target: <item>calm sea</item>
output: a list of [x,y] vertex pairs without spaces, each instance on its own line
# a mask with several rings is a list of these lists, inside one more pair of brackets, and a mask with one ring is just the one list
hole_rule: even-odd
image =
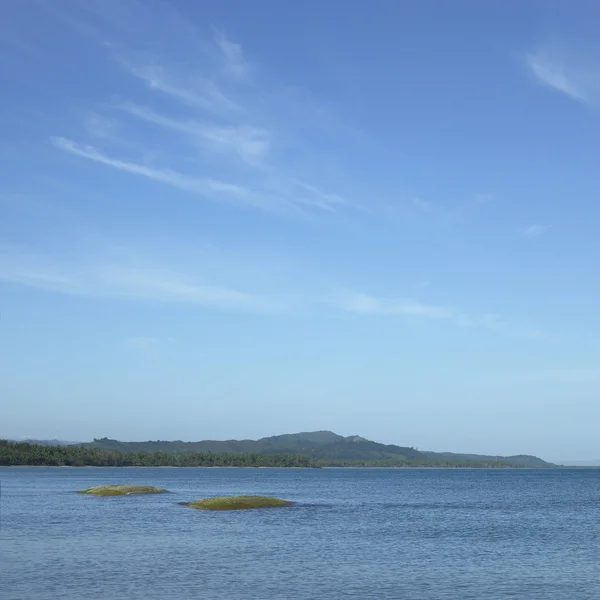
[[[0,596],[5,600],[135,600],[284,600],[391,599],[398,600],[489,599],[598,600],[600,596],[600,471],[334,469],[312,470],[259,469],[1,468]],[[196,511],[177,503],[209,496],[240,493],[273,495],[298,502],[287,508],[219,513]],[[74,491],[97,484],[122,482],[156,485],[170,490],[170,494],[100,498],[77,495]]]

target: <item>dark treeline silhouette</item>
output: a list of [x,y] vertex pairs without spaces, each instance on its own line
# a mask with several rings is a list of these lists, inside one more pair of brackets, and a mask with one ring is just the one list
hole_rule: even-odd
[[130,451],[108,450],[79,445],[65,446],[49,446],[4,440],[0,440],[0,466],[54,466],[159,467],[163,466],[184,467],[301,467],[305,468],[332,467],[365,467],[462,468],[508,468],[517,466],[498,460],[484,460],[478,461],[459,459],[417,458],[400,458],[375,460],[337,459],[315,459],[307,456],[284,454],[188,452],[178,453],[169,453],[157,451]]
[[161,452],[125,452],[77,446],[48,446],[0,440],[0,465],[7,466],[121,466],[137,466],[146,467],[157,466],[194,467],[315,467],[320,466],[316,461],[308,457],[295,455],[262,455],[254,453],[242,454],[214,454],[209,452],[173,454]]

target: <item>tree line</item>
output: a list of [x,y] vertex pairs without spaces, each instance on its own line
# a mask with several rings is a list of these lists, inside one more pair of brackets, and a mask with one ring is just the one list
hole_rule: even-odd
[[168,453],[159,451],[131,451],[110,450],[76,445],[52,446],[0,440],[0,466],[56,466],[141,467],[160,467],[164,466],[181,467],[292,467],[307,468],[334,467],[461,468],[512,468],[521,466],[498,460],[477,461],[473,460],[432,458],[426,459],[395,458],[391,459],[318,459],[296,454],[227,453],[195,452]]
[[239,454],[216,454],[209,452],[197,452],[174,454],[169,454],[162,452],[125,452],[77,446],[47,446],[4,440],[0,440],[0,466],[51,466],[146,467],[172,466],[177,467],[302,467],[306,468],[322,466],[316,461],[306,456],[294,455],[264,455],[255,453]]

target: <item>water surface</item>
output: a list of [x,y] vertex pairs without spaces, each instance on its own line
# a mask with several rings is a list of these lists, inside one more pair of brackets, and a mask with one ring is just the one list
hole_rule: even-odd
[[[498,599],[591,600],[600,598],[600,471],[482,470],[321,469],[30,468],[1,468],[0,590],[3,600],[114,600],[118,598],[153,600],[307,600],[370,599],[423,600]],[[178,503],[212,495],[245,494],[273,495],[298,502],[293,507],[237,512],[205,512],[182,507]],[[170,494],[100,498],[77,495],[74,491],[103,483],[138,483],[165,487]]]

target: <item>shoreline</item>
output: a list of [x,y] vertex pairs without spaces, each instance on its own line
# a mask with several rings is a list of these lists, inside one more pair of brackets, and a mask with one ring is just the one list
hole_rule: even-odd
[[101,465],[103,466],[89,465],[76,466],[70,465],[0,465],[0,469],[7,468],[28,468],[37,469],[41,468],[52,469],[272,469],[295,470],[347,470],[351,469],[358,470],[366,469],[389,470],[467,470],[478,471],[482,470],[499,471],[511,470],[522,471],[545,471],[568,470],[600,470],[600,466],[583,467],[579,466],[562,466],[549,468],[541,467],[516,467],[512,466],[504,467],[449,467],[405,466],[349,466],[293,467],[241,466],[176,466],[172,465],[148,466],[135,466],[131,465],[121,466]]

